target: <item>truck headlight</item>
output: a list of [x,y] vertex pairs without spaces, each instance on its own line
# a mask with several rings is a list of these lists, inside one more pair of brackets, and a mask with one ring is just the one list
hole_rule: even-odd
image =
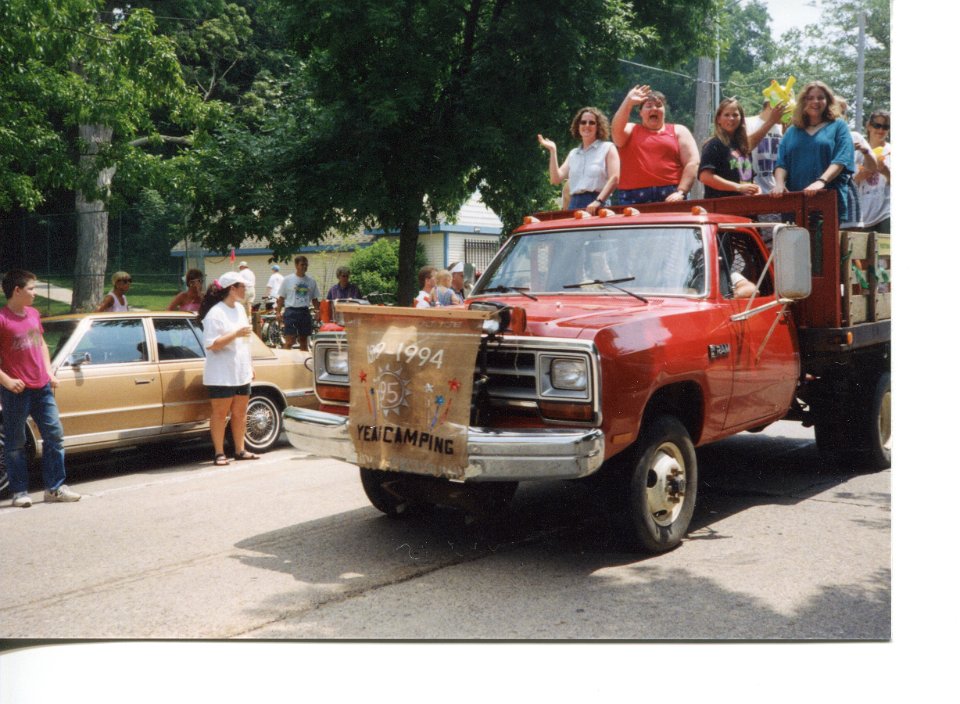
[[587,389],[588,385],[588,368],[585,360],[579,359],[555,359],[551,361],[550,374],[551,385],[557,389],[580,391]]
[[325,351],[324,366],[328,374],[347,376],[349,371],[348,358],[348,351],[345,349],[330,348]]

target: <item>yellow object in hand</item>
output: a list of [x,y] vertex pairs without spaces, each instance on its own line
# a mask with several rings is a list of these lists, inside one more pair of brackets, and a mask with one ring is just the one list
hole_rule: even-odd
[[764,98],[773,106],[783,103],[787,103],[787,109],[780,120],[785,124],[789,124],[792,119],[792,114],[793,110],[796,106],[796,99],[793,91],[793,87],[796,81],[795,77],[791,75],[782,87],[776,79],[772,79],[769,86],[762,91]]

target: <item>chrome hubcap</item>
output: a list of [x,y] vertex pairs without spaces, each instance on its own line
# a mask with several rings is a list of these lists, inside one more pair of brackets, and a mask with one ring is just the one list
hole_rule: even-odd
[[259,443],[269,438],[275,430],[276,425],[274,415],[265,403],[250,403],[247,412],[247,436],[254,441]]
[[684,460],[680,449],[672,443],[665,443],[658,448],[646,477],[646,501],[652,517],[657,525],[668,527],[675,521],[683,506],[686,489],[686,473]]

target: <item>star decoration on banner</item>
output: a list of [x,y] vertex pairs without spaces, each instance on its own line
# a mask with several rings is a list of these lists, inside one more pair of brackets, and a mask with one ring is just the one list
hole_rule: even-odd
[[452,379],[447,382],[451,391],[459,391],[461,384],[457,379]]

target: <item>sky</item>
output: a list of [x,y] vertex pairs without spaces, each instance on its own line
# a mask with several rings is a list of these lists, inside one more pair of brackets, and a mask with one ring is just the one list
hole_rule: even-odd
[[785,31],[795,27],[802,27],[817,20],[820,13],[818,0],[765,0],[771,19],[771,30],[775,39],[779,38]]

